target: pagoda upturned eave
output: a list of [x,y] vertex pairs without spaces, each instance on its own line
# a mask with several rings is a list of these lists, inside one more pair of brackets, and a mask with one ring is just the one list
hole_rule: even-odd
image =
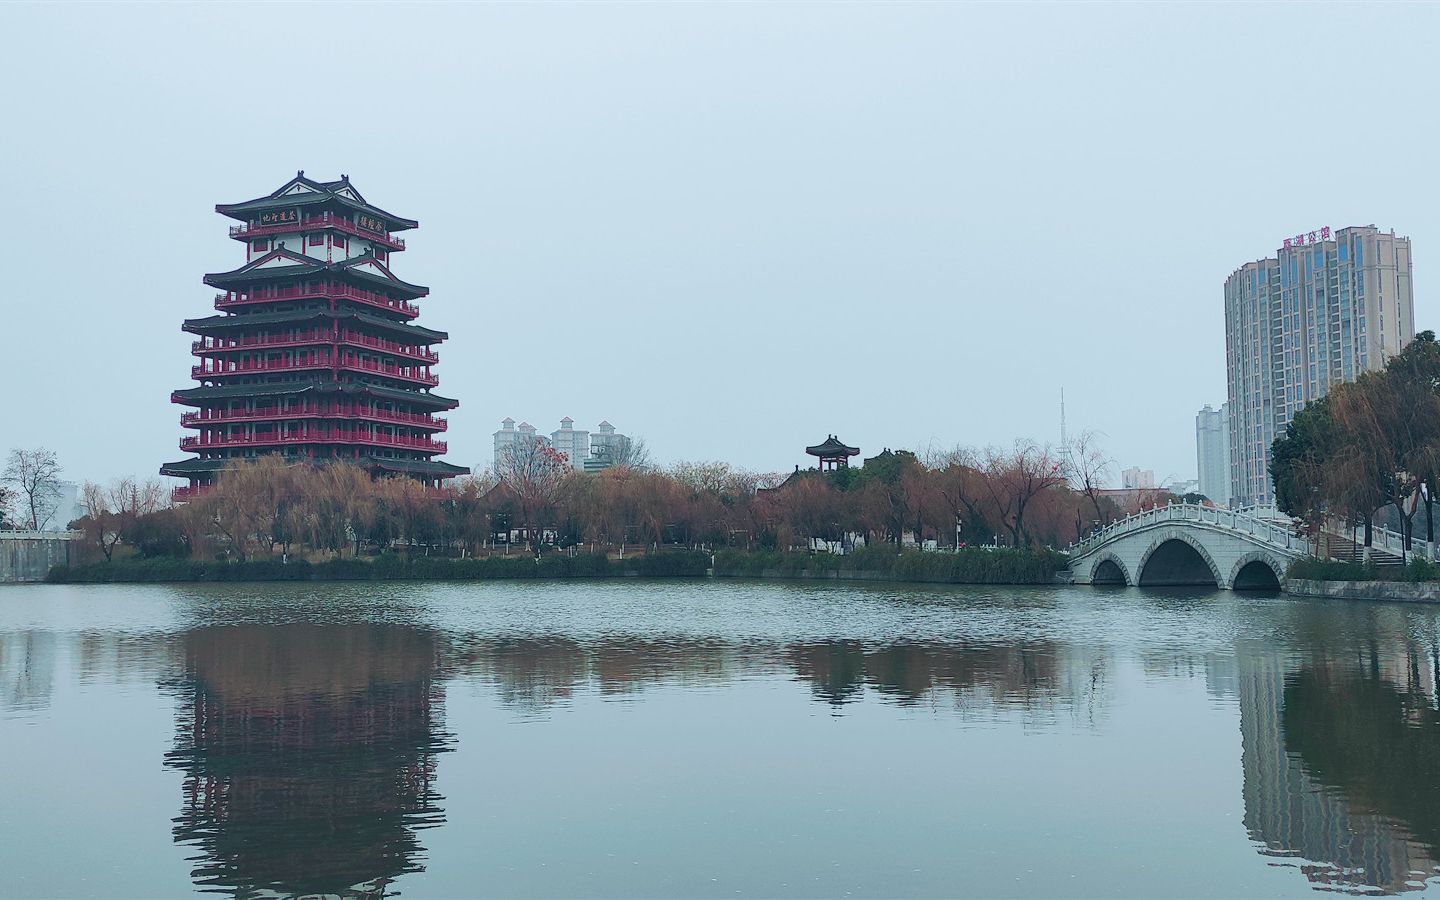
[[851,447],[838,440],[834,435],[830,435],[824,443],[807,447],[805,452],[809,455],[827,458],[846,456],[856,456],[860,452],[858,448]]
[[[294,265],[273,267],[257,265],[267,261],[267,257],[230,272],[208,273],[202,278],[205,284],[225,291],[270,280],[305,278],[320,275],[354,278],[356,285],[372,288],[380,287],[395,291],[408,299],[417,299],[429,295],[429,287],[404,282],[392,275],[386,277],[357,270],[354,259],[339,263],[318,261],[298,262]],[[370,257],[357,257],[362,260]]]
[[350,310],[300,309],[276,313],[261,313],[246,315],[217,315],[183,321],[182,330],[191,334],[203,335],[237,329],[249,329],[273,325],[284,325],[323,319],[352,320],[361,325],[382,329],[418,344],[441,343],[448,339],[448,333]]
[[171,402],[181,405],[200,407],[219,401],[257,397],[292,396],[308,392],[365,395],[397,402],[405,402],[439,411],[452,410],[459,407],[459,401],[424,391],[405,390],[360,382],[311,381],[299,382],[201,386],[172,391]]
[[[268,195],[237,203],[215,205],[215,212],[242,221],[248,221],[253,213],[279,208],[321,205],[333,202],[384,219],[390,232],[418,228],[418,221],[394,214],[368,203],[346,178],[331,182],[321,182],[298,175]],[[347,191],[354,196],[345,196]],[[298,186],[305,190],[295,190]]]
[[[366,456],[338,461],[400,473],[449,477],[468,474],[469,468],[435,460],[408,459]],[[192,458],[163,464],[160,469],[161,476],[185,477],[196,474],[220,472],[237,462],[235,458],[219,459]],[[316,460],[322,464],[328,460]]]

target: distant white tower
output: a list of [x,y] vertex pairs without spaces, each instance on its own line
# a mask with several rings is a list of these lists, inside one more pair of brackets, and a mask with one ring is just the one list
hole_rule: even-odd
[[572,468],[579,468],[590,455],[590,432],[573,428],[574,420],[568,416],[561,419],[560,429],[551,433],[551,444],[557,450],[565,454]]

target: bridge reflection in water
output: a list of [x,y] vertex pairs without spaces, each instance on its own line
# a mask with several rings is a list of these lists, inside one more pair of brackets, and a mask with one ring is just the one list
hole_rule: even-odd
[[193,878],[201,887],[246,895],[261,891],[290,895],[383,896],[396,876],[423,869],[417,830],[444,822],[433,787],[437,755],[448,740],[439,730],[442,698],[436,679],[439,649],[433,633],[417,628],[377,625],[200,627],[183,635],[182,705],[176,746],[165,762],[184,772],[183,805],[174,829],[175,841],[195,847]]

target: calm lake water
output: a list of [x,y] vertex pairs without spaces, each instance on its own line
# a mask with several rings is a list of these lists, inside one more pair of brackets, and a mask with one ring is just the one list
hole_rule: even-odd
[[810,585],[715,581],[449,585],[29,586],[0,588],[0,894],[7,897],[261,895],[590,897],[1301,896],[1325,889],[1359,893],[1424,891],[1440,861],[1440,718],[1435,697],[1440,623],[1435,608],[1137,590]]

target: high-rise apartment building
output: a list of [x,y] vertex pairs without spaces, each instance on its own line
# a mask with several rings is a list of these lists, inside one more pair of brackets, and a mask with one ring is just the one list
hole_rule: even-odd
[[1378,369],[1409,342],[1414,333],[1410,239],[1369,226],[1319,231],[1287,239],[1275,257],[1244,264],[1227,279],[1224,285],[1230,446],[1230,500],[1235,506],[1272,503],[1273,490],[1268,468],[1272,443],[1299,409],[1325,394],[1333,383],[1352,380],[1364,371]]
[[1196,415],[1196,437],[1199,492],[1218,504],[1227,504],[1230,496],[1228,402],[1215,411],[1208,403]]
[[580,467],[590,454],[590,435],[588,431],[574,429],[574,419],[567,417],[562,418],[560,428],[550,434],[550,443],[558,451],[564,454],[573,468]]

